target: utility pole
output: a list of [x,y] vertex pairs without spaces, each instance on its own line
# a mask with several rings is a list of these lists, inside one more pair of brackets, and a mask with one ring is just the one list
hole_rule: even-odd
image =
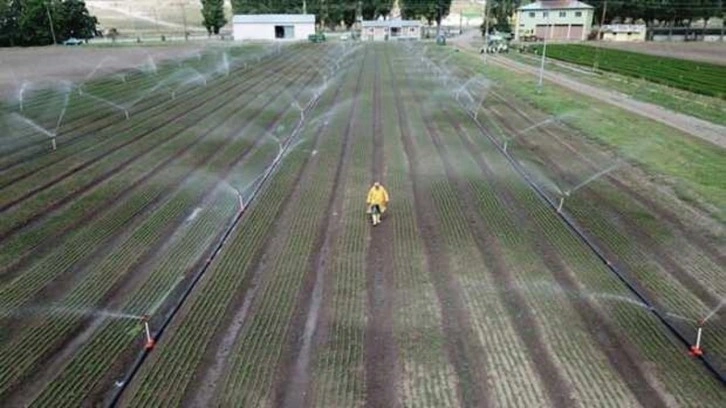
[[188,41],[188,36],[187,23],[185,10],[185,6],[183,2],[180,2],[179,4],[182,10],[183,27],[184,33],[183,33],[185,41]]
[[484,15],[484,24],[485,28],[484,31],[484,44],[485,50],[483,58],[484,62],[486,62],[487,56],[487,49],[489,45],[488,36],[489,24],[489,20],[490,4],[491,0],[485,0]]
[[[542,92],[541,91],[543,84],[543,79],[545,64],[546,57],[547,39],[547,34],[545,34],[544,39],[543,50],[541,58],[541,63],[539,75],[538,88],[538,92]],[[548,29],[550,25],[549,19],[548,18],[547,23]]]
[[155,25],[155,30],[156,28],[157,33],[160,33],[159,27],[158,20],[157,10],[155,6],[153,9]]
[[723,7],[723,0],[719,0],[719,8],[720,14],[722,21],[720,37],[720,42],[724,42],[724,29],[725,23],[724,25],[724,20],[726,20],[726,14],[724,14]]
[[45,5],[47,13],[49,20],[50,29],[52,37],[53,45],[57,44],[56,36],[54,30],[52,16],[50,10],[48,1],[47,3],[46,1]]
[[603,9],[602,13],[599,27],[598,32],[598,41],[602,40],[602,31],[605,20],[607,9],[607,0],[605,0],[603,5]]

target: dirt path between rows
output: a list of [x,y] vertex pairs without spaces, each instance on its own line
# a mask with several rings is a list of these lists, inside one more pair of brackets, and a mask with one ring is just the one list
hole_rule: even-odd
[[[392,242],[393,238],[392,220],[385,220],[376,227],[371,226],[366,268],[366,281],[368,305],[368,323],[365,335],[366,405],[372,407],[393,407],[400,406],[397,396],[397,379],[398,365],[397,350],[395,342],[393,313],[395,290],[393,265],[394,261]],[[374,180],[385,182],[384,136],[382,128],[381,109],[381,64],[377,52],[375,60],[375,76],[373,90],[373,121],[374,147],[371,174]]]
[[[589,85],[567,77],[563,74],[545,71],[544,79],[571,90],[661,123],[713,144],[722,148],[726,148],[726,127],[697,118],[670,110],[657,105],[635,100],[624,94]],[[512,60],[502,56],[491,56],[487,60],[506,69],[532,75],[539,75],[539,69]]]

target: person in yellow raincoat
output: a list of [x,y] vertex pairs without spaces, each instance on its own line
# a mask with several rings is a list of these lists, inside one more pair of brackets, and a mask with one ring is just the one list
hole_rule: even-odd
[[374,226],[381,222],[381,215],[384,213],[389,202],[389,196],[386,190],[379,182],[375,182],[368,193],[367,199],[368,213],[372,215],[372,221]]

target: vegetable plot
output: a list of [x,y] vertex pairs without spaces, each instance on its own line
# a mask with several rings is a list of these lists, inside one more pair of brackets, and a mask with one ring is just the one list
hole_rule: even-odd
[[[662,57],[627,51],[573,44],[548,44],[546,51],[547,57],[638,78],[702,94],[726,99],[726,83],[723,79],[726,75],[726,66],[674,58]],[[530,48],[539,54],[543,53],[543,45],[537,45]]]

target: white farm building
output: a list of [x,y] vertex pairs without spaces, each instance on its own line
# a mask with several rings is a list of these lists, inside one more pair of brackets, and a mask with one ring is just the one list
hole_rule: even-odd
[[236,40],[306,40],[310,34],[315,34],[315,15],[311,14],[248,14],[244,15],[234,15],[233,20],[233,38]]

